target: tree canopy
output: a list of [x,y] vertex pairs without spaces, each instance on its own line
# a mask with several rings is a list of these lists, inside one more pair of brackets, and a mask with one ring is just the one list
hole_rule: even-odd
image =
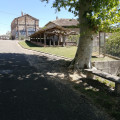
[[[62,7],[63,8],[64,8],[71,12],[76,16],[78,16],[80,32],[80,35],[79,42],[75,57],[71,63],[71,66],[76,69],[82,69],[91,68],[91,61],[93,42],[93,34],[98,31],[100,31],[113,30],[110,28],[116,28],[111,26],[114,25],[120,22],[120,4],[119,0],[53,0],[53,7],[57,9],[56,10],[60,11]],[[40,1],[46,1],[48,4],[49,0],[42,0]]]
[[[59,11],[60,11],[62,7],[63,8],[67,9],[68,11],[73,13],[74,15],[79,17],[79,12],[81,12],[82,8],[85,7],[87,6],[85,5],[89,5],[89,7],[84,13],[84,15],[87,19],[88,24],[91,29],[95,31],[102,30],[110,30],[111,26],[109,25],[115,24],[119,22],[120,22],[120,9],[119,0],[54,0],[53,2],[53,6],[51,6],[55,8]],[[40,0],[43,1],[49,2],[49,0]]]

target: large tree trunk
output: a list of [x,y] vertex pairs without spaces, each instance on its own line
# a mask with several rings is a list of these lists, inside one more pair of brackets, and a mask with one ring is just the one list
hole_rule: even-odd
[[93,35],[92,29],[89,28],[87,19],[85,15],[86,11],[88,11],[89,7],[88,3],[87,2],[85,6],[81,6],[80,9],[79,15],[80,29],[80,35],[78,47],[75,57],[72,62],[71,65],[73,67],[76,69],[76,68],[79,69],[91,68],[91,57],[93,45],[93,37],[92,33]]

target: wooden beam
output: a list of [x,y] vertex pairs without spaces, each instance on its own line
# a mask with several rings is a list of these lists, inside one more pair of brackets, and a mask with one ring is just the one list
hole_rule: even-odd
[[46,47],[46,34],[44,32],[44,44]]
[[120,77],[113,75],[110,74],[99,70],[88,69],[84,69],[85,73],[86,73],[86,77],[90,79],[93,79],[94,75],[98,76],[110,81],[115,82],[115,90],[116,94],[119,94],[120,96]]
[[[35,25],[33,24],[27,24],[27,26],[31,26],[34,27]],[[19,24],[19,26],[24,26],[26,24]],[[40,27],[37,25],[35,26],[37,26]]]
[[40,43],[41,41],[41,33],[40,35]]

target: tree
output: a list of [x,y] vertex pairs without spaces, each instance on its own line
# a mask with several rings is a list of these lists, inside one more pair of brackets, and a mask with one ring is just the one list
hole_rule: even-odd
[[106,53],[117,57],[120,57],[120,31],[118,32],[116,32],[110,35],[106,41]]
[[[111,28],[110,24],[111,25],[117,23],[120,21],[119,17],[120,13],[119,0],[54,0],[53,5],[52,7],[56,8],[59,12],[62,7],[63,7],[77,16],[78,16],[79,21],[80,33],[79,43],[77,51],[75,57],[71,63],[71,67],[72,66],[79,69],[91,68],[91,58],[93,42],[93,36],[97,31],[104,30],[110,30]],[[49,0],[42,0],[40,1],[45,1],[49,4]]]

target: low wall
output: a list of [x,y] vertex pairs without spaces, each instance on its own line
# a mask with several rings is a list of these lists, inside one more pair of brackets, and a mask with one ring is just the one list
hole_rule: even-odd
[[66,42],[65,45],[68,46],[76,46],[77,45],[76,42]]
[[[65,42],[65,46],[76,46],[77,45],[76,42]],[[44,44],[43,44],[39,42],[29,41],[32,43],[38,46],[42,46],[41,47],[45,46]],[[63,42],[60,42],[59,45],[54,45],[57,46],[62,46]],[[47,47],[48,46],[50,45],[46,45]],[[53,46],[52,44],[51,46]]]
[[32,43],[38,46],[43,47],[44,47],[44,44],[39,43],[41,42],[37,42],[29,41]]
[[[102,71],[105,72],[109,73],[113,75],[116,75],[118,71],[119,68],[120,70],[120,60],[116,61],[110,61],[98,62],[94,62],[93,64],[97,69]],[[119,72],[120,72],[120,71],[119,70]]]

